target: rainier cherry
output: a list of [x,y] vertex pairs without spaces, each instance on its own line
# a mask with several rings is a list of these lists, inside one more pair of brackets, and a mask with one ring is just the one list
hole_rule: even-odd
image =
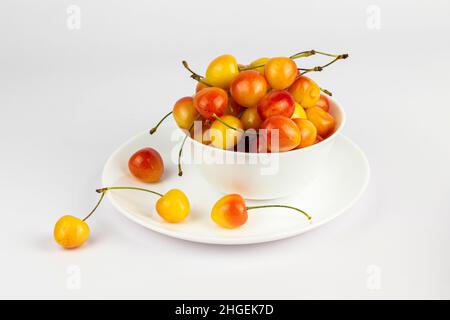
[[236,102],[240,105],[244,107],[255,107],[258,103],[264,96],[266,93],[268,88],[266,79],[257,71],[252,70],[248,70],[240,73],[234,80],[231,85],[230,90],[231,95]]
[[326,138],[331,135],[334,131],[336,123],[334,118],[328,113],[319,107],[313,107],[306,110],[308,120],[312,122],[317,129],[317,134],[321,136],[322,138]]
[[143,182],[150,183],[156,182],[160,180],[163,174],[164,170],[164,164],[162,159],[159,153],[155,149],[149,148],[145,148],[140,150],[133,154],[129,160],[128,166],[131,173],[138,179]]
[[58,220],[54,228],[54,238],[57,243],[61,246],[67,249],[73,249],[79,247],[84,244],[87,240],[89,236],[90,231],[88,226],[86,222],[78,218],[71,216],[64,216]]
[[183,97],[176,102],[173,108],[173,116],[178,126],[183,129],[189,130],[192,126],[198,115],[196,108],[194,106],[192,97]]
[[258,209],[263,208],[286,208],[298,211],[299,212],[306,216],[309,221],[312,217],[302,210],[291,206],[281,205],[273,205],[251,206],[247,206],[242,196],[238,194],[231,194],[225,196],[218,200],[212,209],[211,214],[212,220],[220,226],[224,228],[230,229],[234,229],[239,227],[243,225],[247,222],[248,218],[248,210]]
[[289,92],[285,91],[274,90],[265,95],[263,99],[259,103],[257,108],[260,118],[264,120],[272,116],[279,115],[284,116],[289,118],[293,115],[295,108],[295,102],[292,96]]
[[305,76],[301,76],[290,86],[289,91],[293,96],[296,102],[298,102],[302,107],[306,108],[314,107],[319,100],[321,95],[320,92],[320,88],[314,81],[309,78]]
[[226,91],[222,89],[215,87],[211,87],[200,90],[195,96],[194,99],[194,105],[199,114],[205,119],[211,120],[215,117],[212,116],[215,114],[220,117],[220,116],[224,115],[228,107],[228,96]]
[[293,119],[294,122],[298,127],[301,133],[301,141],[298,147],[296,148],[303,148],[312,145],[316,143],[317,135],[317,130],[313,123],[308,120],[299,118],[295,119]]
[[265,76],[271,88],[278,90],[282,90],[287,88],[291,86],[295,80],[298,74],[298,69],[296,63],[292,59],[285,57],[276,57],[268,60],[265,65]]
[[229,149],[235,146],[243,136],[243,126],[239,118],[229,115],[225,115],[221,117],[216,119],[211,126],[209,133],[211,141],[211,145],[221,149]]
[[282,116],[273,116],[266,119],[261,126],[261,129],[266,129],[267,150],[273,152],[282,152],[291,150],[295,148],[300,144],[301,140],[301,134],[299,129],[292,119]]
[[209,65],[206,72],[206,82],[212,86],[227,89],[229,88],[232,81],[238,76],[239,72],[239,68],[236,60],[234,56],[230,55],[222,55],[213,60]]

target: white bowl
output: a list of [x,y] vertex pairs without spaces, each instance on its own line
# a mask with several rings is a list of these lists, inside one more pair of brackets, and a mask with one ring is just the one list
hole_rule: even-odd
[[340,135],[345,123],[345,114],[342,108],[332,99],[328,98],[330,106],[330,112],[336,120],[336,130],[331,136],[319,143],[305,148],[278,153],[249,153],[224,150],[203,144],[193,139],[189,138],[194,155],[201,156],[201,161],[194,162],[202,176],[208,183],[219,191],[226,194],[237,193],[247,199],[258,200],[265,200],[283,197],[296,193],[301,195],[301,191],[307,189],[319,175],[324,162],[327,161],[329,152],[334,143],[336,138]]

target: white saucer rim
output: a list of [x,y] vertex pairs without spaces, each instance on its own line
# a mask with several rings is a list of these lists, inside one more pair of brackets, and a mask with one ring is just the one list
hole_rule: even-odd
[[[275,234],[272,236],[262,235],[264,236],[252,236],[247,239],[239,238],[222,238],[203,236],[198,237],[190,233],[188,234],[178,231],[173,231],[165,229],[153,224],[145,223],[141,220],[121,207],[116,201],[110,192],[106,196],[114,207],[123,215],[132,221],[146,228],[169,237],[191,242],[216,245],[245,245],[272,242],[279,240],[291,238],[315,229],[325,224],[330,222],[347,211],[351,209],[354,205],[362,196],[367,188],[371,174],[369,162],[365,154],[358,145],[345,135],[341,134],[336,138],[346,140],[346,142],[351,144],[358,152],[363,160],[367,173],[362,187],[357,195],[343,208],[332,215],[323,219],[316,223],[312,220],[309,226],[296,230]],[[148,132],[144,131],[134,136],[128,140],[115,150],[105,163],[102,174],[102,185],[106,187],[106,170],[119,153],[132,142]]]

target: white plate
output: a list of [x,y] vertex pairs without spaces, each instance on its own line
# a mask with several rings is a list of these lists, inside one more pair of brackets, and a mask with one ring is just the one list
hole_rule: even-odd
[[[178,142],[171,141],[170,128],[162,128],[152,137],[146,132],[138,135],[127,142],[115,152],[106,163],[103,174],[103,186],[136,186],[148,188],[163,193],[173,188],[183,189],[191,201],[191,213],[187,220],[180,224],[165,223],[156,212],[155,205],[157,198],[151,195],[136,191],[112,191],[107,194],[112,203],[120,212],[133,221],[149,229],[172,237],[190,241],[213,244],[235,245],[267,242],[292,237],[313,229],[330,221],[346,211],[359,199],[368,184],[369,176],[369,165],[364,153],[348,138],[341,135],[337,139],[330,153],[329,159],[320,176],[312,186],[300,195],[269,201],[248,201],[247,205],[282,204],[296,206],[308,212],[314,217],[310,223],[299,213],[286,209],[258,209],[249,211],[249,221],[239,229],[229,230],[218,227],[210,218],[210,211],[213,205],[222,195],[214,190],[199,176],[194,166],[184,165],[184,177],[178,177],[176,166],[172,159],[176,155]],[[129,157],[138,149],[149,146],[158,150],[165,161],[165,175],[161,182],[154,184],[142,184],[129,174],[127,167]]]

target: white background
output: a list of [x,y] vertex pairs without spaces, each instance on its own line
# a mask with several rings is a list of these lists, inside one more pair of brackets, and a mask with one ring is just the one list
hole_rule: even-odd
[[[1,150],[0,183],[0,298],[7,298],[312,298],[450,298],[450,152],[449,141],[450,107],[446,97],[450,83],[450,1],[285,1],[175,1],[1,0],[0,5],[0,127]],[[208,246],[184,242],[156,234],[134,224],[119,214],[106,201],[90,223],[92,236],[88,244],[78,251],[63,251],[52,240],[53,224],[63,214],[83,216],[95,204],[103,165],[115,148],[130,137],[148,128],[182,96],[192,94],[194,85],[180,65],[185,58],[202,73],[210,59],[222,53],[232,53],[244,64],[260,56],[286,55],[312,48],[332,52],[349,52],[352,57],[313,77],[323,86],[333,91],[348,113],[348,124],[345,131],[367,154],[372,171],[370,184],[362,199],[345,215],[330,224],[298,237],[269,244],[235,247]],[[72,3],[81,7],[81,30],[67,28],[67,9]],[[371,4],[381,12],[379,30],[371,22]],[[80,288],[70,285],[72,270],[80,270]],[[371,285],[374,276],[379,278],[380,286]]]

